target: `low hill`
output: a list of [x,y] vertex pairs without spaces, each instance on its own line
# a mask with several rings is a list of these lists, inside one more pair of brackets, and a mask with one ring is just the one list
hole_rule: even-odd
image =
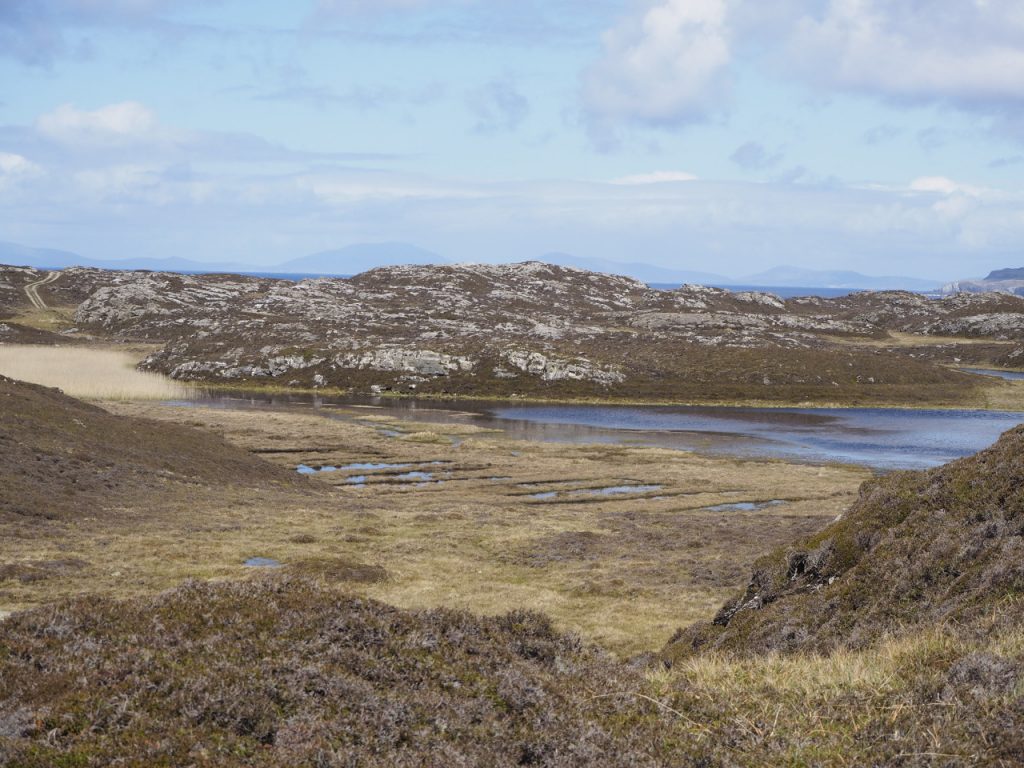
[[564,253],[554,252],[543,255],[540,260],[545,263],[610,274],[628,276],[652,284],[685,284],[720,285],[731,284],[736,281],[723,275],[704,271],[679,269],[634,262],[622,262],[596,258],[586,258]]
[[55,390],[0,377],[0,519],[11,520],[40,518],[61,520],[104,514],[130,498],[138,500],[157,495],[173,487],[195,488],[204,485],[232,485],[256,488],[278,487],[295,484],[294,474],[271,465],[213,435],[183,426],[113,415],[100,408],[66,396]]
[[906,635],[945,624],[971,626],[982,616],[999,613],[1012,623],[1022,620],[1021,595],[1024,591],[1024,429],[1023,425],[1005,434],[994,446],[978,454],[929,471],[897,473],[864,485],[860,498],[840,520],[819,533],[766,556],[755,565],[749,586],[721,609],[713,622],[684,630],[666,647],[666,658],[673,659],[699,650],[718,649],[750,654],[865,647],[887,635]]

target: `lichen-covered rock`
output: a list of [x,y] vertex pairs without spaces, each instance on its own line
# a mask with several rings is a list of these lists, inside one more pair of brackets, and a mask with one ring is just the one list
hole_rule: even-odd
[[536,376],[545,381],[561,381],[565,380],[582,381],[590,381],[605,385],[619,383],[625,380],[625,375],[619,370],[601,367],[584,358],[570,360],[551,358],[538,352],[523,350],[508,350],[503,355],[503,360],[511,367],[525,373]]
[[476,366],[476,362],[466,357],[448,355],[430,350],[422,350],[398,348],[384,348],[335,356],[334,362],[338,366],[344,368],[366,369],[389,372],[407,372],[433,376],[444,376],[455,371],[470,371]]

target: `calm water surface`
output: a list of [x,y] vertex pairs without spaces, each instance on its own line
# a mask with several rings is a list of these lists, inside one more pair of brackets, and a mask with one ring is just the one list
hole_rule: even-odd
[[962,370],[966,372],[980,375],[996,377],[1011,381],[1024,381],[1024,372],[1011,371],[996,369],[974,368],[963,368]]
[[460,403],[372,398],[319,398],[256,394],[249,396],[208,394],[188,403],[230,408],[311,408],[325,417],[358,420],[360,412],[405,420],[474,425],[500,430],[512,439],[575,443],[608,443],[662,447],[724,455],[777,458],[814,463],[838,462],[858,464],[882,471],[935,466],[975,452],[993,443],[1002,432],[1024,422],[1024,413],[966,410],[760,408],[517,404],[505,401]]

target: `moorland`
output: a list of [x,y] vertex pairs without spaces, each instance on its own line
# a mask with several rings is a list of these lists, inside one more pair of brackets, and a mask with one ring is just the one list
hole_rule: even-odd
[[875,476],[863,468],[753,460],[622,445],[563,445],[517,441],[472,425],[401,421],[366,406],[248,411],[168,404],[148,377],[118,389],[99,379],[123,377],[116,353],[173,388],[194,384],[474,396],[771,402],[990,405],[1020,402],[1018,384],[960,373],[959,365],[1016,367],[1023,319],[1014,297],[985,295],[931,301],[909,294],[865,294],[837,300],[787,300],[694,288],[659,293],[622,278],[526,265],[500,269],[448,268],[436,275],[398,267],[354,278],[294,284],[254,278],[69,270],[45,284],[46,273],[6,269],[0,331],[28,373],[33,349],[65,355],[64,380],[101,354],[78,398],[49,388],[0,377],[0,612],[0,762],[14,766],[91,765],[1016,765],[1024,758],[1024,634],[1021,630],[1024,429],[1012,430],[989,450],[932,470]]

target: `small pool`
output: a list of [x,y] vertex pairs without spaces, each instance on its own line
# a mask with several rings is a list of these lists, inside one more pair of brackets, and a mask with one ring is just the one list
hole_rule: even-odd
[[761,502],[744,502],[730,503],[701,508],[704,511],[714,512],[723,511],[754,511],[785,504],[787,502],[780,500],[772,500]]
[[265,557],[251,557],[242,564],[247,567],[260,568],[278,568],[282,567],[282,563],[274,559]]
[[575,490],[570,492],[571,496],[588,495],[614,495],[655,492],[662,489],[663,485],[620,485],[600,488]]
[[[663,485],[619,485],[598,488],[582,489],[567,491],[547,491],[529,494],[529,498],[542,500],[553,499],[563,495],[571,497],[588,496],[613,496],[627,494],[638,494],[654,492],[662,489]],[[526,483],[519,486],[524,488]]]

